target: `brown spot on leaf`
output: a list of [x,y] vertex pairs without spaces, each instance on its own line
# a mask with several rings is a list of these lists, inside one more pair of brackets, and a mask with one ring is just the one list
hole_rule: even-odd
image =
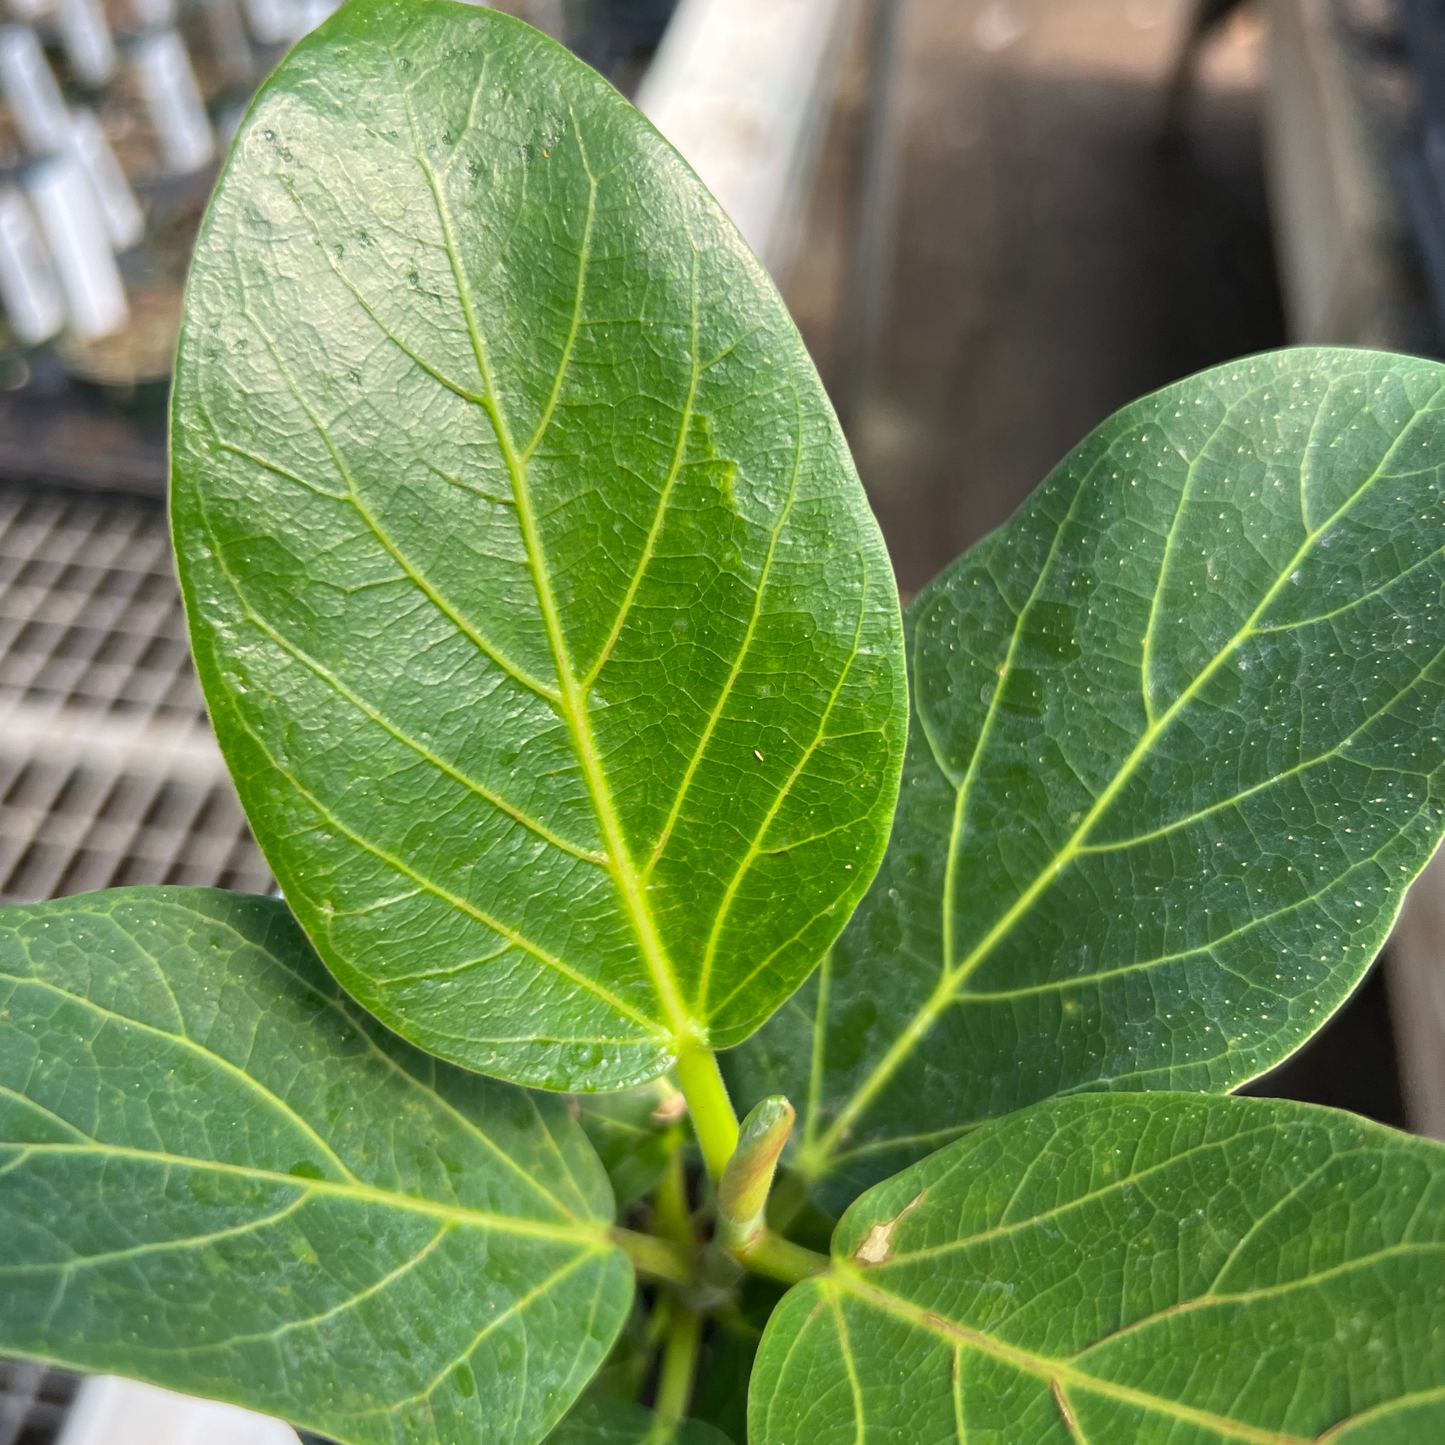
[[892,1253],[894,1232],[901,1221],[922,1202],[926,1191],[922,1191],[890,1221],[872,1226],[864,1240],[855,1252],[854,1259],[862,1264],[875,1265],[885,1263]]

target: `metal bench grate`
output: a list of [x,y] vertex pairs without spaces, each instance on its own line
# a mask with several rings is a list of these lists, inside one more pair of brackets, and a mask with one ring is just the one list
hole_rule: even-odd
[[164,506],[152,499],[7,485],[0,489],[0,902],[30,901],[99,888],[139,883],[178,883],[270,892],[272,879],[246,824],[210,730],[189,656],[183,611],[173,575]]
[[70,1372],[33,1364],[0,1360],[0,1445],[50,1445],[56,1439],[78,1385],[78,1377]]

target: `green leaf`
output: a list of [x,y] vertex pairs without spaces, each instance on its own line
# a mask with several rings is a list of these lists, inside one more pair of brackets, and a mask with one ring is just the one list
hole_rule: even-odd
[[[685,1136],[680,1114],[667,1122],[668,1106],[682,1101],[677,1088],[663,1078],[638,1088],[617,1093],[578,1096],[575,1101],[577,1117],[609,1175],[619,1213],[653,1189],[660,1180],[675,1149],[682,1146]],[[664,1117],[658,1118],[659,1108],[664,1110]]]
[[388,1034],[340,994],[281,902],[196,889],[132,888],[0,912],[0,1351],[124,1375],[281,1415],[348,1445],[540,1441],[576,1397],[620,1330],[632,1295],[631,1265],[607,1237],[612,1203],[604,1171],[564,1105],[440,1065]]
[[640,1292],[634,1295],[632,1308],[607,1357],[589,1381],[583,1398],[616,1399],[631,1403],[638,1398],[656,1361],[658,1340],[653,1329],[653,1310],[645,1296]]
[[1275,1065],[1308,1038],[1353,989],[1388,934],[1406,889],[1445,832],[1445,494],[1445,374],[1437,364],[1367,352],[1286,350],[1204,373],[1129,406],[1084,440],[1011,522],[967,554],[907,609],[914,710],[902,797],[888,855],[872,889],[820,975],[730,1067],[745,1103],[778,1090],[806,1104],[797,1163],[834,1215],[862,1188],[979,1122],[1053,1095],[1082,1089],[1227,1091]]
[[950,1441],[965,1445],[1367,1445],[1436,1445],[1445,1427],[1445,1149],[1339,1113],[1281,1101],[1150,1095],[1059,1099],[979,1130],[861,1197],[839,1223],[831,1272],[793,1289],[767,1327],[753,1378],[749,1415],[751,1445],[894,1445]]
[[696,1420],[686,1420],[673,1430],[663,1429],[652,1412],[638,1405],[613,1400],[587,1400],[578,1405],[548,1439],[547,1445],[731,1445],[727,1438],[710,1425]]
[[889,563],[827,399],[779,297],[731,225],[682,161],[614,88],[537,31],[486,9],[426,0],[354,0],[294,49],[261,92],[239,134],[194,255],[176,381],[172,430],[174,532],[197,665],[217,732],[257,837],[300,922],[347,991],[414,1043],[469,1067],[547,1089],[618,1089],[660,1075],[689,1040],[722,1047],[745,1039],[812,970],[860,898],[887,843],[907,722],[901,626]]

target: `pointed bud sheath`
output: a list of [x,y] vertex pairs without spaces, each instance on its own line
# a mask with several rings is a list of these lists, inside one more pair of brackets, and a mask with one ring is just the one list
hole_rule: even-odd
[[734,1251],[748,1247],[763,1231],[765,1210],[779,1157],[791,1131],[796,1112],[784,1096],[773,1096],[759,1103],[742,1123],[737,1147],[727,1164],[717,1187],[718,1235],[727,1248]]

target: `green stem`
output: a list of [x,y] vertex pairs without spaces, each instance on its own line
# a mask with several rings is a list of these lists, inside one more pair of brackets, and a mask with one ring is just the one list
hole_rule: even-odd
[[682,1134],[678,1129],[678,1147],[674,1147],[669,1156],[667,1166],[654,1194],[654,1209],[657,1234],[691,1256],[696,1251],[696,1240],[687,1203],[685,1161],[681,1145]]
[[670,1328],[664,1350],[655,1405],[657,1439],[672,1440],[677,1426],[686,1416],[691,1400],[702,1335],[702,1318],[675,1298],[671,1302]]
[[614,1226],[609,1232],[611,1240],[626,1252],[637,1270],[654,1278],[684,1287],[691,1285],[695,1276],[691,1251],[672,1241]]
[[737,1146],[739,1125],[713,1052],[696,1044],[686,1044],[677,1059],[677,1072],[709,1174],[715,1185],[721,1178],[722,1172]]
[[795,1284],[824,1272],[830,1268],[831,1262],[828,1257],[793,1243],[765,1228],[746,1248],[735,1252],[738,1260],[754,1273],[766,1276],[788,1284]]

